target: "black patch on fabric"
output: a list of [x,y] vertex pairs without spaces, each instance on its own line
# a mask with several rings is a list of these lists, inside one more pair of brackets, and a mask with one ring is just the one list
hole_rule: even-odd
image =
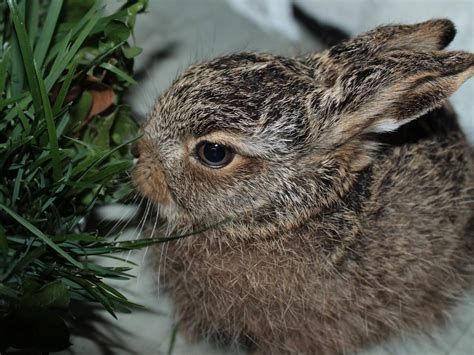
[[305,11],[295,4],[293,4],[292,7],[294,17],[300,22],[302,26],[306,28],[311,34],[322,42],[327,46],[330,47],[339,43],[349,38],[349,34],[337,27],[321,22],[315,18],[307,14]]

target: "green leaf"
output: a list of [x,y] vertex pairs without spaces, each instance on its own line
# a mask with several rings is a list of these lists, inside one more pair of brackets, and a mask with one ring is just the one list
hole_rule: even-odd
[[[60,139],[70,122],[71,118],[69,112],[66,112],[60,120],[56,130],[57,138]],[[64,150],[61,152],[63,153],[66,151]]]
[[[92,255],[117,258],[112,253],[148,246],[149,242],[132,242],[117,245],[116,239],[97,236],[93,233],[81,232],[85,218],[94,206],[125,199],[132,188],[129,184],[120,184],[121,174],[131,165],[127,147],[137,128],[122,101],[125,90],[133,81],[130,59],[139,54],[140,49],[127,45],[137,13],[146,6],[146,1],[127,0],[120,9],[105,17],[101,0],[38,1],[34,0],[11,0],[0,3],[0,12],[5,15],[0,20],[0,147],[0,252],[0,299],[8,301],[0,303],[0,352],[13,345],[43,352],[53,351],[58,344],[68,345],[67,327],[60,315],[70,320],[69,299],[97,302],[113,314],[134,307],[120,292],[102,281],[106,278],[127,279],[132,278],[129,267],[104,267],[99,258],[80,259]],[[115,111],[103,118],[100,114],[88,120],[91,101],[89,90],[97,85],[113,88]],[[5,314],[9,315],[5,325]]]
[[0,203],[0,209],[2,209],[6,212],[25,228],[27,229],[36,236],[58,253],[60,255],[67,260],[72,264],[77,267],[81,269],[83,268],[83,265],[79,262],[75,260],[68,254],[57,245],[53,242],[52,242],[50,238],[43,233],[37,228],[25,219],[4,205]]
[[53,115],[57,115],[62,108],[66,97],[68,92],[75,72],[77,67],[77,63],[78,62],[74,61],[69,69],[67,74],[64,80],[60,90],[53,106]]
[[115,120],[114,125],[112,129],[111,136],[114,143],[118,145],[123,143],[123,141],[131,137],[131,132],[136,132],[138,128],[138,124],[132,119],[130,119],[131,115],[129,108],[125,107],[120,107],[119,111]]
[[88,234],[67,234],[60,236],[60,237],[65,240],[70,242],[72,241],[91,242],[100,242],[104,241],[104,238],[99,236]]
[[44,112],[44,116],[46,123],[48,133],[50,153],[52,161],[53,169],[53,176],[55,181],[58,181],[62,175],[62,171],[60,163],[60,155],[56,129],[52,110],[48,95],[45,88],[44,83],[40,77],[38,71],[36,71],[37,79],[39,84],[41,97],[43,104]]
[[137,56],[143,52],[142,48],[136,47],[122,47],[122,51],[127,59],[131,59]]
[[137,0],[139,1],[127,3],[121,10],[115,13],[104,19],[104,22],[112,20],[112,19],[121,21],[127,24],[130,28],[134,27],[136,19],[136,15],[141,12],[145,11],[148,5],[148,0]]
[[63,0],[55,0],[51,1],[47,12],[47,16],[44,22],[43,27],[41,30],[37,45],[34,52],[34,57],[36,61],[38,68],[42,67],[46,54],[52,40],[57,23],[58,18],[63,4]]
[[[0,110],[4,108],[6,106],[10,105],[14,103],[17,103],[18,109],[19,107],[20,101],[28,95],[26,92],[23,92],[23,93],[17,96],[14,96],[4,100],[0,100]],[[14,117],[15,115],[15,111],[13,110],[9,113],[13,115],[11,116]],[[10,121],[9,116],[6,116],[5,122],[6,121]]]
[[11,202],[12,200],[12,206],[15,206],[17,200],[19,195],[20,189],[20,187],[22,183],[23,176],[25,169],[25,165],[24,167],[27,157],[28,159],[28,155],[24,155],[22,159],[21,164],[22,165],[18,170],[17,175],[15,179],[14,188],[13,187],[12,197]]
[[118,43],[126,41],[129,38],[130,34],[130,30],[127,26],[127,25],[120,21],[113,20],[106,25],[104,32],[107,39],[115,43]]
[[110,114],[104,117],[97,117],[95,120],[95,125],[89,125],[85,136],[87,136],[87,140],[92,142],[95,146],[101,150],[104,150],[110,147],[111,130],[116,118],[117,111],[116,110]]
[[112,287],[102,282],[100,282],[100,284],[101,288],[110,293],[114,295],[115,297],[120,299],[124,301],[127,301],[127,298],[121,293]]
[[7,0],[12,16],[22,55],[24,67],[28,81],[32,96],[36,114],[39,114],[43,111],[47,126],[50,146],[50,151],[53,167],[53,173],[55,180],[59,180],[61,176],[61,171],[59,159],[59,148],[55,130],[55,126],[51,107],[44,83],[35,65],[31,48],[23,21],[18,11],[16,4],[13,0]]
[[0,144],[0,153],[4,154],[2,155],[3,161],[0,161],[0,168],[3,168],[3,163],[18,149],[32,141],[35,138],[31,136],[21,136],[16,139],[8,141],[8,142],[4,144]]
[[73,169],[72,176],[74,177],[77,175],[81,174],[79,178],[76,179],[76,182],[87,176],[88,172],[106,159],[108,158],[125,146],[129,145],[139,138],[135,137],[117,146],[112,149],[101,152],[87,159],[79,164]]
[[[12,44],[12,49],[11,72],[11,90],[13,95],[19,95],[23,89],[25,76],[24,69],[22,65],[22,55],[20,47],[19,40],[17,33],[13,33]],[[20,2],[19,7],[20,8],[16,7],[17,11],[16,16],[23,18],[24,12],[24,2]]]
[[98,5],[92,7],[91,11],[93,10],[90,21],[86,24],[84,28],[79,32],[77,37],[72,45],[69,50],[68,49],[64,55],[59,54],[52,66],[52,68],[45,80],[46,88],[50,90],[61,74],[77,53],[83,43],[94,27],[98,21],[100,17],[100,13],[98,11]]
[[40,17],[39,8],[40,10],[39,2],[35,0],[26,0],[27,8],[26,7],[27,17],[27,28],[29,36],[29,41],[33,47],[38,33],[38,24]]
[[73,127],[79,126],[83,122],[87,116],[90,110],[92,103],[92,95],[87,90],[82,93],[80,97],[71,109],[71,113],[72,123]]
[[[18,274],[20,273],[31,264],[36,261],[36,260],[46,253],[46,249],[43,245],[36,248],[29,252],[25,255],[18,259],[16,264],[14,268],[13,267],[11,271],[16,273]],[[10,275],[5,275],[8,276]]]
[[70,303],[69,290],[60,280],[56,280],[43,286],[37,291],[31,294],[24,297],[21,302],[21,306],[29,309],[36,308],[44,308],[42,309],[52,308],[67,309]]
[[[10,9],[11,15],[13,21],[19,49],[21,54],[21,58],[13,58],[12,63],[16,65],[19,63],[23,62],[23,68],[26,73],[30,89],[36,112],[39,114],[42,110],[42,99],[37,81],[35,80],[36,76],[31,48],[25,26],[23,17],[20,12],[19,8],[14,0],[7,0],[7,3]],[[20,69],[12,70],[12,75],[18,76]],[[14,90],[14,94],[18,94],[20,93],[19,89]],[[11,79],[15,82],[15,79]]]
[[31,124],[30,124],[28,119],[22,110],[20,110],[18,106],[15,106],[16,110],[17,110],[18,118],[19,118],[24,130],[25,134],[26,135],[30,135],[31,129]]
[[[49,51],[45,61],[45,66],[49,66],[49,63],[54,60],[54,64],[51,66],[52,68],[56,67],[61,60],[65,55],[68,51],[70,47],[70,42],[72,38],[72,32],[68,31],[56,44],[54,44],[53,48]],[[50,81],[54,84],[53,80]],[[48,87],[49,82],[46,86]]]
[[101,168],[99,172],[95,172],[90,176],[86,176],[83,180],[84,183],[97,183],[101,181],[106,181],[112,177],[117,175],[119,173],[130,169],[133,165],[132,161],[128,160],[121,160],[119,161],[114,161]]
[[[66,45],[72,37],[72,39],[76,39],[78,34],[91,19],[96,16],[99,10],[103,5],[101,0],[69,0],[67,6],[63,7],[62,13],[60,17],[60,21],[67,28],[62,30],[67,32],[69,38],[66,42]],[[66,52],[60,49],[64,46],[63,40],[62,42],[57,43],[52,47],[47,55],[46,62],[44,63],[48,64],[55,58],[56,58]],[[66,19],[70,14],[77,16],[78,22],[74,24],[75,20],[70,21]],[[78,10],[74,9],[75,5],[78,5],[84,8]],[[87,11],[85,10],[90,9],[84,14],[82,10]]]
[[106,292],[104,295],[104,291],[95,284],[88,280],[85,280],[78,277],[73,276],[69,276],[68,278],[81,286],[94,298],[101,303],[104,307],[113,317],[117,319],[114,308],[114,305],[110,298],[108,298]]
[[6,81],[9,65],[10,67],[11,61],[10,63],[11,57],[11,48],[7,47],[3,53],[0,63],[0,96],[3,95],[5,88]]
[[174,350],[177,336],[178,331],[178,327],[176,324],[173,328],[169,345],[167,353],[167,355],[172,355]]
[[[24,257],[30,253],[30,248],[34,246],[34,241],[30,240],[24,240],[19,243],[25,247],[20,250],[15,250],[15,252],[10,260],[8,267],[0,277],[0,281],[3,282],[8,280],[16,270],[22,270],[21,266],[17,268],[17,267],[22,261],[26,266],[29,262],[24,260]],[[17,238],[11,237],[8,240],[12,243],[18,243]],[[22,293],[26,292],[26,285],[23,281],[22,288]],[[19,276],[18,274],[14,276]]]
[[117,75],[118,78],[131,84],[136,84],[137,82],[130,76],[120,69],[113,65],[109,63],[101,63],[100,67],[109,71]]

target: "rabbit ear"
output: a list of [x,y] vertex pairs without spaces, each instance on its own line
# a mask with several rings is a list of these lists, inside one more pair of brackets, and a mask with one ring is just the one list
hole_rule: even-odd
[[[382,56],[391,51],[402,50],[440,50],[445,48],[455,37],[456,31],[454,24],[448,19],[436,19],[412,25],[395,25],[381,26],[352,39],[344,41],[322,53],[318,53],[308,56],[305,61],[309,66],[316,67],[318,71],[326,72],[326,74],[332,74],[336,71],[342,69],[355,61],[363,61]],[[331,75],[326,75],[325,81],[331,81]],[[322,68],[320,64],[324,64]]]
[[344,140],[361,133],[376,132],[386,132],[395,130],[402,125],[422,115],[428,111],[443,104],[445,100],[457,90],[463,82],[474,75],[474,54],[459,51],[455,52],[433,51],[423,50],[419,51],[393,51],[382,58],[376,58],[363,62],[356,62],[339,72],[332,86],[317,100],[312,99],[313,108],[318,110],[320,117],[332,117],[323,121],[331,126],[328,130],[319,127],[320,134],[330,136],[331,143],[339,143]]
[[444,19],[436,19],[413,25],[392,25],[379,27],[355,38],[341,43],[331,48],[328,52],[329,56],[335,61],[341,63],[347,61],[352,61],[355,57],[366,58],[379,55],[392,50],[426,49],[437,50],[444,49],[453,39],[456,33],[454,25],[450,20]]

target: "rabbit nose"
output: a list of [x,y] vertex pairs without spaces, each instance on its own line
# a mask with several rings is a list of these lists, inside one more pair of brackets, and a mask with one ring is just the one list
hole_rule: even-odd
[[138,146],[135,142],[131,147],[131,150],[130,151],[132,155],[135,159],[138,159],[140,155],[139,148],[138,150]]

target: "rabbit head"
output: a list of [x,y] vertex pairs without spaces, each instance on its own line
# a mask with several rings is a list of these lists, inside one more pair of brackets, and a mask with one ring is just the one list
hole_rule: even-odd
[[392,131],[443,103],[464,81],[474,74],[474,55],[466,52],[441,50],[454,38],[454,26],[449,20],[433,20],[416,25],[381,27],[320,53],[297,59],[290,59],[272,55],[247,53],[224,56],[203,64],[195,65],[186,70],[158,100],[143,129],[143,135],[138,144],[139,158],[133,173],[134,180],[140,193],[161,206],[164,215],[169,219],[184,218],[195,223],[211,223],[227,217],[238,218],[245,217],[245,223],[263,223],[290,227],[301,222],[311,214],[336,203],[350,190],[359,172],[370,164],[378,147],[371,138],[374,134]]

